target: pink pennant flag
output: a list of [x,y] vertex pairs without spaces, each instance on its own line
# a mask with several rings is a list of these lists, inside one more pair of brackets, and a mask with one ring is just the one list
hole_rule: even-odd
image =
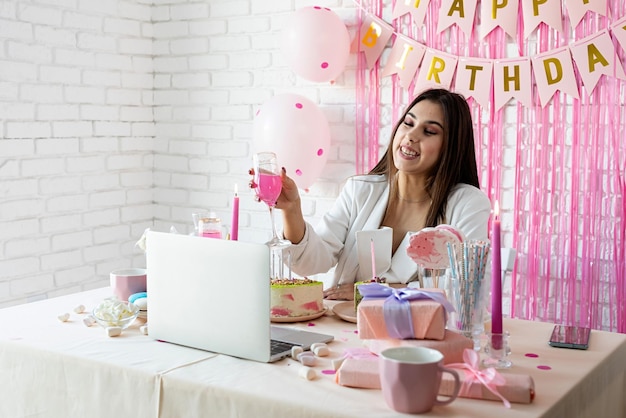
[[620,19],[611,26],[611,30],[614,36],[618,41],[622,49],[626,52],[626,15]]
[[592,11],[603,16],[607,17],[607,0],[565,0],[565,4],[567,8],[569,18],[572,28],[576,28],[586,13],[588,11]]
[[368,70],[375,66],[387,43],[393,34],[393,28],[388,24],[375,16],[367,14],[351,45],[353,52],[364,52],[366,59]]
[[552,98],[555,92],[559,90],[579,99],[579,93],[574,70],[572,59],[569,48],[564,47],[559,49],[549,51],[545,53],[537,55],[531,58],[533,72],[542,107],[546,106]]
[[623,67],[615,64],[615,58],[616,54],[614,45],[607,30],[606,29],[597,33],[573,43],[570,47],[573,57],[588,95],[591,95],[602,75],[614,76],[625,80]]
[[488,59],[467,58],[459,57],[455,79],[455,91],[463,95],[467,98],[472,97],[484,108],[488,108],[490,101],[490,97],[492,82],[492,77],[493,61]]
[[385,77],[397,73],[402,87],[408,89],[413,79],[426,50],[426,46],[419,43],[414,40],[403,35],[398,34],[395,40],[393,47],[386,64],[380,76]]
[[494,99],[495,109],[498,110],[508,102],[511,98],[515,98],[527,107],[532,107],[532,88],[530,59],[525,57],[523,58],[517,58],[497,60],[494,61]]
[[485,37],[494,29],[499,25],[510,37],[515,38],[517,34],[518,13],[519,5],[519,0],[481,0],[480,35],[481,39]]
[[442,0],[439,10],[439,18],[438,22],[437,33],[441,32],[456,23],[465,34],[468,39],[472,34],[475,15],[477,4],[477,0],[467,0],[463,1],[455,0]]
[[414,25],[419,28],[423,26],[425,18],[426,13],[429,5],[430,0],[397,0],[393,9],[392,14],[392,19],[395,19],[406,14],[410,12]]
[[434,87],[449,89],[452,83],[452,80],[455,73],[458,57],[447,53],[429,48],[427,48],[418,75],[415,87],[419,91]]
[[536,0],[532,1],[522,1],[522,8],[524,23],[524,37],[525,39],[536,29],[539,24],[543,22],[562,33],[562,17],[561,0]]

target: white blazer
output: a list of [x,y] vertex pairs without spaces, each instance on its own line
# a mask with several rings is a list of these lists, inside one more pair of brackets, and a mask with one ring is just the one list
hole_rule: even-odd
[[[304,236],[301,242],[291,247],[292,271],[301,276],[307,276],[327,272],[335,266],[333,285],[344,283],[351,283],[371,276],[371,266],[364,266],[360,270],[357,249],[357,231],[378,231],[385,213],[389,197],[389,184],[385,175],[359,175],[348,179],[333,207],[324,216],[315,229],[307,222]],[[480,189],[466,184],[457,184],[449,196],[444,222],[462,231],[466,239],[488,240],[488,221],[491,210],[490,201]],[[417,274],[418,266],[408,256],[405,251],[410,232],[406,235],[403,242],[389,260],[383,260],[383,264],[388,267],[387,271],[378,275],[393,283],[406,283]]]

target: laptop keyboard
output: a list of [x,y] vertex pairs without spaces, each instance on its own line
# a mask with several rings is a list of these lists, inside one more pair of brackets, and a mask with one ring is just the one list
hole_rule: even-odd
[[291,350],[292,347],[298,345],[296,344],[288,343],[283,341],[273,340],[271,340],[271,354],[273,355],[287,351]]

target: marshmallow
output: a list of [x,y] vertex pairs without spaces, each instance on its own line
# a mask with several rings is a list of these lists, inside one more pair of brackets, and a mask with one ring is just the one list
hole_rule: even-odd
[[69,313],[65,313],[58,315],[58,317],[57,317],[59,321],[64,322],[68,321],[70,317],[70,314]]
[[312,380],[316,378],[316,374],[315,370],[309,367],[305,366],[304,366],[299,369],[298,373],[299,377],[301,377],[307,380]]
[[83,321],[84,325],[88,327],[89,327],[96,323],[95,319],[91,316],[88,316],[83,319]]
[[323,357],[328,356],[330,352],[327,346],[323,345],[325,346],[318,346],[313,349],[313,351],[316,356]]
[[316,347],[319,347],[328,346],[324,343],[313,343],[312,345],[311,343],[310,350],[314,352]]
[[114,326],[112,327],[108,327],[106,328],[106,332],[109,337],[115,337],[121,335],[122,330],[121,327]]
[[308,352],[305,352],[298,354],[297,359],[305,366],[314,366],[316,363],[316,359],[314,355],[312,353]]
[[148,335],[148,327],[147,325],[143,325],[141,326],[140,327],[140,332],[145,335]]
[[303,352],[303,348],[300,346],[293,346],[291,349],[291,356],[294,360],[295,359],[297,358],[299,354]]
[[147,310],[147,301],[148,301],[147,297],[144,297],[136,299],[132,303],[138,307],[139,309],[144,311]]
[[81,305],[76,306],[73,311],[77,314],[80,314],[84,312],[85,310],[85,306],[81,304]]

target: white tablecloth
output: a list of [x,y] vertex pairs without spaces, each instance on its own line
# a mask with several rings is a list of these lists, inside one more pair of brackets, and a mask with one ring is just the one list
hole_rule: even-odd
[[[335,384],[330,360],[342,356],[345,348],[361,346],[354,325],[329,314],[316,321],[282,325],[334,334],[336,340],[329,344],[332,355],[318,359],[317,378],[311,382],[298,377],[299,362],[287,358],[272,364],[259,363],[155,341],[139,332],[140,319],[119,337],[109,338],[99,326],[87,327],[81,322],[84,316],[71,311],[76,305],[83,304],[90,309],[110,293],[108,288],[86,292],[0,310],[0,417],[138,417],[204,417],[208,416],[269,417],[344,417],[354,416],[385,417],[400,416],[387,407],[379,391],[348,388]],[[535,379],[536,397],[532,405],[514,404],[508,410],[499,402],[459,398],[448,406],[436,407],[425,416],[596,417],[626,417],[626,397],[623,392],[626,381],[626,335],[593,330],[589,349],[585,351],[553,348],[547,345],[552,324],[505,319],[505,327],[510,333],[513,367],[504,373],[530,374]],[[62,312],[71,312],[71,321],[63,323],[56,318]],[[550,366],[548,371],[537,366]]]

